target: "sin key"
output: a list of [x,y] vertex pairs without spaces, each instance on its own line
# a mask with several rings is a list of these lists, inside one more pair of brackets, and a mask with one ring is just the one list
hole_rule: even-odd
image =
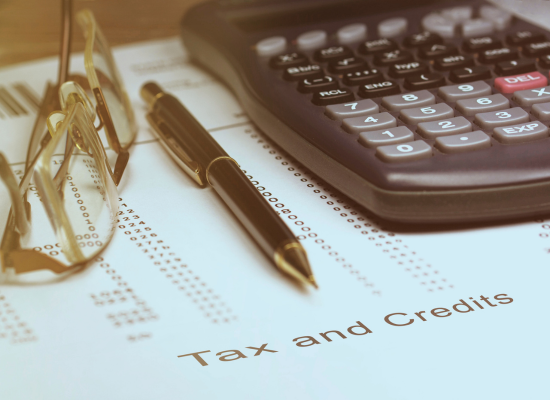
[[459,68],[469,67],[474,65],[474,60],[472,56],[468,55],[456,55],[454,56],[450,56],[437,59],[434,63],[434,67],[439,70],[443,71],[452,69]]

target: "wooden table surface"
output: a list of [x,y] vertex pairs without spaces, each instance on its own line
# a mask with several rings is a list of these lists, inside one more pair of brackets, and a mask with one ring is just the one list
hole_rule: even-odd
[[[81,9],[87,8],[93,11],[96,18],[111,46],[178,35],[178,23],[186,10],[201,0],[74,0],[73,13]],[[61,24],[61,0],[0,0],[0,66],[7,65],[59,54]],[[82,51],[85,46],[79,25],[74,22],[72,51]]]

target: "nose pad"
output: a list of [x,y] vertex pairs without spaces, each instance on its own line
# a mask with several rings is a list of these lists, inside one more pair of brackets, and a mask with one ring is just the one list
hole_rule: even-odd
[[69,81],[62,84],[59,90],[60,103],[63,110],[67,110],[72,105],[76,103],[81,103],[84,107],[86,113],[92,122],[94,121],[96,116],[96,110],[92,102],[89,97],[86,93],[84,89],[77,83],[73,81]]
[[61,111],[55,111],[50,114],[47,118],[47,125],[49,132],[52,137],[54,137],[56,132],[59,127],[59,126],[64,120],[66,116],[66,113]]

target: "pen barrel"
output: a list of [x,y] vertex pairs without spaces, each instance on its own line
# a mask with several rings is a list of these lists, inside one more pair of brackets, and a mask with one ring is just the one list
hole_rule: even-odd
[[290,238],[296,240],[294,235],[272,208],[268,202],[235,163],[230,159],[221,159],[213,163],[209,170],[208,179],[213,188],[248,231],[251,236],[272,260],[277,249],[283,242],[288,242]]
[[193,155],[194,160],[205,167],[209,165],[212,160],[221,156],[227,156],[227,154],[223,149],[211,136],[205,129],[185,107],[176,98],[169,94],[164,94],[155,101],[152,111],[158,115],[169,127],[174,134],[174,138],[182,148],[188,149]]

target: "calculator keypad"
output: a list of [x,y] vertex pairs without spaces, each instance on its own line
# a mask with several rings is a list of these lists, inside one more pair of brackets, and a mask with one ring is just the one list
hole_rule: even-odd
[[550,87],[548,83],[548,72],[539,69],[550,69],[550,43],[544,34],[535,30],[519,30],[503,33],[513,22],[512,14],[492,6],[473,7],[465,6],[445,9],[425,15],[421,22],[424,32],[411,33],[411,21],[401,17],[386,19],[375,25],[378,37],[372,35],[365,24],[357,23],[342,26],[333,37],[323,30],[305,32],[293,41],[296,51],[285,41],[284,53],[271,56],[269,64],[272,69],[282,71],[282,77],[317,106],[324,107],[325,118],[338,122],[340,130],[348,136],[354,135],[367,152],[373,150],[379,160],[390,163],[411,162],[442,154],[446,156],[481,150],[500,145],[514,145],[549,137],[547,124],[535,120],[550,121]]

